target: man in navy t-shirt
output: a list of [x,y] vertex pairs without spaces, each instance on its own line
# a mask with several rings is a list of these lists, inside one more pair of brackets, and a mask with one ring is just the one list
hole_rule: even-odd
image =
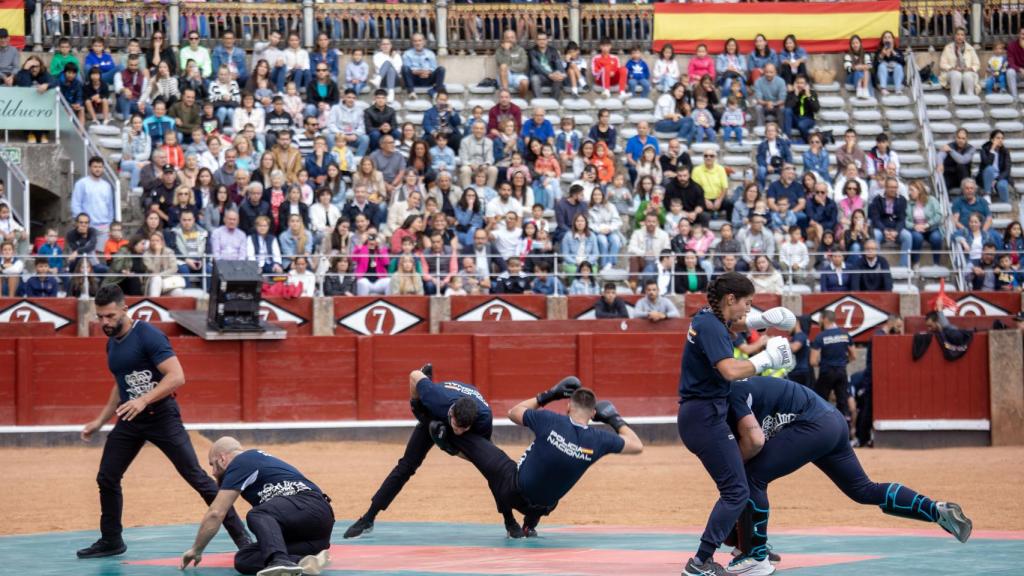
[[809,362],[810,352],[809,340],[805,331],[802,323],[806,321],[807,317],[801,317],[790,333],[790,345],[794,355],[796,365],[786,376],[789,380],[797,382],[814,390],[812,374]]
[[412,411],[418,422],[411,434],[404,453],[372,498],[370,507],[344,534],[344,539],[352,538],[372,532],[376,515],[387,508],[417,470],[434,444],[430,436],[429,427],[432,421],[447,422],[455,434],[469,433],[489,440],[492,432],[492,414],[489,406],[480,392],[471,384],[455,381],[433,382],[432,366],[428,363],[420,370],[413,370],[409,376],[410,402]]
[[226,513],[240,496],[253,507],[247,515],[247,522],[257,537],[257,542],[239,549],[234,558],[234,569],[241,574],[258,574],[262,576],[298,576],[305,573],[318,575],[329,561],[328,551],[334,523],[334,514],[328,497],[295,467],[260,450],[243,450],[239,442],[231,437],[221,437],[210,448],[209,462],[215,476],[220,482],[220,489],[203,519],[192,547],[183,554],[181,568],[199,564],[204,550],[216,533]]
[[[200,467],[190,439],[183,426],[178,405],[174,397],[175,391],[185,383],[184,372],[166,335],[146,322],[131,320],[128,316],[123,293],[117,285],[101,287],[95,298],[96,315],[107,337],[108,367],[115,381],[107,401],[98,417],[83,427],[81,438],[87,443],[115,413],[119,417],[105,443],[97,477],[101,502],[100,539],[92,545],[77,552],[78,558],[94,558],[118,555],[126,552],[121,523],[123,502],[120,480],[147,440],[158,447],[171,461],[179,473],[201,496],[208,505],[217,494],[217,484]],[[225,511],[224,526],[240,549],[251,541],[235,511],[230,507]]]
[[820,367],[816,387],[818,394],[827,401],[830,394],[834,392],[836,406],[849,422],[851,415],[849,404],[849,381],[847,371],[848,364],[856,359],[856,352],[850,335],[836,325],[835,311],[830,310],[821,311],[821,324],[822,330],[811,343],[811,349],[809,361],[810,365]]
[[[515,509],[524,514],[523,527],[506,519],[506,529],[510,537],[536,536],[536,529],[541,517],[549,514],[590,467],[607,453],[640,454],[643,444],[608,400],[598,403],[592,390],[581,388],[578,378],[569,376],[548,390],[513,407],[509,413],[510,420],[533,431],[536,438],[517,463],[491,442],[477,435],[465,434],[452,437],[450,441],[486,478],[500,509]],[[567,414],[559,414],[541,408],[553,401],[568,398]],[[615,434],[588,426],[592,419],[609,425],[615,430]]]
[[749,491],[748,515],[741,517],[740,548],[744,553],[730,564],[729,572],[739,574],[769,574],[773,572],[768,560],[767,531],[769,517],[768,484],[797,470],[812,462],[845,494],[859,504],[879,506],[884,513],[927,522],[935,522],[963,543],[970,537],[972,525],[958,505],[950,502],[937,502],[898,483],[875,483],[867,476],[849,442],[847,423],[842,414],[812,391],[795,382],[771,377],[752,377],[733,382],[729,397],[728,421],[737,438],[744,461]]

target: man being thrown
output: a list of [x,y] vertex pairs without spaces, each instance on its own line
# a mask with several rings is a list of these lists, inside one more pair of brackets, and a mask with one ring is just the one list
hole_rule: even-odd
[[[607,454],[640,454],[644,445],[609,401],[597,402],[594,393],[581,385],[577,378],[570,376],[533,398],[523,401],[510,410],[509,417],[515,424],[529,428],[535,433],[535,439],[518,463],[488,440],[476,434],[457,434],[442,422],[431,422],[430,433],[436,444],[452,454],[460,454],[474,464],[486,479],[501,511],[515,509],[524,514],[522,533],[528,537],[537,536],[536,529],[541,517],[550,514],[591,465]],[[566,414],[560,414],[541,408],[554,401],[569,398]],[[615,434],[588,426],[592,419],[609,425],[615,430]],[[506,527],[512,537],[517,526],[509,526],[506,519]]]
[[217,440],[209,451],[209,464],[220,485],[220,489],[201,523],[193,546],[183,554],[180,569],[194,563],[198,568],[204,550],[216,533],[226,513],[240,496],[253,506],[245,519],[259,541],[240,548],[234,558],[234,568],[238,573],[262,576],[298,576],[304,574],[319,574],[329,561],[328,551],[335,518],[329,497],[294,467],[260,450],[244,450],[237,439],[225,436]]

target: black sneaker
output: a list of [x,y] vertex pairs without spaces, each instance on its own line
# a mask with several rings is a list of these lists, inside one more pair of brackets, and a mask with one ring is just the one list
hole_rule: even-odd
[[505,526],[508,538],[517,539],[525,538],[526,534],[524,532],[522,527],[513,519],[505,521]]
[[346,530],[343,536],[344,539],[348,539],[355,538],[372,533],[374,526],[374,521],[371,519],[366,519],[365,517],[361,517],[352,525]]
[[728,572],[719,564],[710,558],[706,562],[701,563],[692,557],[685,566],[682,572],[682,576],[728,576]]
[[538,525],[540,518],[538,517],[526,516],[528,517],[524,517],[523,530],[525,537],[529,538],[533,538],[537,537],[537,533],[536,526]]
[[119,555],[125,553],[127,548],[123,540],[112,541],[108,541],[101,538],[87,548],[77,550],[77,557],[81,559],[109,557]]
[[273,562],[265,568],[257,572],[257,576],[302,576],[304,570],[298,564],[285,560],[281,560]]

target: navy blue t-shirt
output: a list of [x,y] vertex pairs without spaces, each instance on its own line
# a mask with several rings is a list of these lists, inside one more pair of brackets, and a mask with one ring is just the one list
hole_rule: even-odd
[[729,391],[729,382],[714,368],[721,360],[733,357],[733,341],[725,325],[715,316],[711,310],[706,308],[698,313],[692,320],[687,336],[687,342],[684,349],[679,387],[679,393],[681,400],[697,398],[712,399],[725,398]]
[[833,327],[820,332],[811,344],[812,348],[820,351],[820,358],[819,365],[824,368],[840,368],[845,369],[848,363],[848,351],[851,341],[849,334],[837,327]]
[[785,186],[781,180],[774,181],[768,188],[767,193],[767,197],[773,199],[777,202],[779,198],[786,197],[789,201],[789,205],[790,209],[795,209],[799,200],[803,197],[803,189],[800,180],[796,178],[789,186]]
[[866,360],[865,364],[863,386],[870,386],[872,381],[873,359],[873,351],[874,341],[877,336],[883,336],[888,335],[887,329],[879,328],[873,334],[871,340],[867,343]]
[[175,353],[166,335],[145,321],[135,321],[127,334],[121,339],[110,337],[107,344],[108,368],[115,378],[122,403],[142,396],[158,385],[163,376],[157,368],[159,364],[170,358],[175,357]]
[[237,490],[245,500],[253,506],[258,506],[277,496],[290,496],[301,492],[311,490],[321,494],[320,489],[295,468],[287,463],[260,450],[251,449],[243,452],[235,457],[228,466],[223,475],[220,488],[226,490]]
[[801,343],[801,349],[795,353],[796,367],[790,372],[794,374],[806,374],[810,372],[809,360],[810,350],[807,335],[801,332],[797,332],[791,336],[791,341]]
[[472,398],[477,402],[478,414],[471,431],[489,438],[492,430],[492,411],[480,392],[473,385],[457,381],[432,382],[429,378],[423,378],[417,384],[417,392],[420,399],[433,418],[447,422],[449,410],[454,403],[461,398],[467,396]]
[[763,430],[766,440],[775,435],[780,429],[798,420],[812,420],[834,409],[812,390],[800,384],[784,379],[770,377],[757,376],[733,381],[729,397],[729,424],[734,430],[738,421],[749,414],[753,414]]
[[576,423],[569,416],[542,409],[529,409],[524,412],[523,423],[535,433],[535,439],[519,461],[518,477],[520,492],[530,503],[540,506],[554,506],[578,481],[590,466],[606,454],[622,452],[625,441],[616,434]]

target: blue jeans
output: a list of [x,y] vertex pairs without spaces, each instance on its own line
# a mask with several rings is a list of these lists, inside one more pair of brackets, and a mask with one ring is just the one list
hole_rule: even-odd
[[[900,246],[900,266],[905,267],[911,267],[910,253],[913,245],[913,238],[909,230],[905,229],[900,229],[898,239]],[[874,234],[875,238],[879,245],[882,244],[884,237],[883,231],[875,229]]]
[[378,69],[378,73],[381,77],[381,83],[380,87],[389,90],[393,90],[397,83],[398,75],[394,68],[390,62],[386,62]]
[[231,126],[234,113],[234,108],[229,106],[223,106],[215,110],[215,115],[222,126]]
[[[363,157],[366,153],[369,145],[370,137],[364,134],[365,135],[356,135],[355,143],[351,142],[347,143],[349,147],[353,147],[354,143],[354,156]],[[344,138],[344,135],[338,134],[337,137]],[[333,144],[331,144],[331,148],[333,148]]]
[[1001,73],[999,74],[988,78],[985,82],[985,90],[986,94],[991,94],[997,85],[999,87],[1001,92],[1006,92],[1007,88],[1006,73]]
[[941,230],[934,228],[923,233],[914,230],[911,232],[912,238],[912,250],[915,252],[912,257],[912,262],[917,264],[922,256],[918,253],[922,248],[926,240],[933,251],[933,262],[939,265],[941,258],[941,251],[943,247],[943,238]]
[[738,144],[742,144],[743,126],[723,126],[723,141],[726,142],[731,138],[729,137],[735,137],[735,139]]
[[120,164],[120,169],[122,172],[126,172],[130,174],[130,188],[135,188],[139,186],[139,180],[142,166],[136,160],[122,160]]
[[628,91],[630,95],[635,95],[637,86],[641,88],[639,96],[645,98],[649,96],[651,89],[651,82],[647,79],[638,79],[630,78],[627,83]]
[[983,194],[991,194],[994,187],[999,196],[1000,202],[1009,202],[1009,182],[1005,179],[998,179],[998,170],[992,165],[990,165],[982,171],[983,189]]
[[622,239],[619,233],[614,231],[608,234],[597,233],[596,237],[599,250],[601,255],[600,260],[600,267],[603,268],[607,265],[614,265],[617,259],[617,256],[622,246]]
[[362,94],[364,89],[366,88],[367,84],[366,82],[358,82],[360,83],[348,84],[345,88],[352,88],[355,92],[358,95]]
[[287,69],[283,66],[272,67],[269,77],[271,81],[275,86],[276,91],[283,93],[287,77]]
[[703,127],[695,126],[695,139],[697,143],[701,143],[707,140],[714,142],[717,137],[715,131],[713,127]]
[[662,93],[667,93],[675,83],[670,77],[666,76],[657,80],[656,85],[657,90]]
[[[847,79],[847,87],[854,91],[859,84],[861,80],[866,74],[866,72],[861,70],[855,70]],[[869,96],[872,92],[871,82],[867,82],[867,86]]]
[[411,69],[403,67],[401,72],[406,90],[411,93],[416,86],[430,86],[429,94],[432,98],[439,89],[444,89],[445,67],[439,66],[426,78],[422,78],[414,75]]
[[815,120],[810,117],[801,117],[797,118],[791,108],[785,108],[783,120],[783,132],[788,138],[792,129],[795,128],[799,131],[803,143],[807,142],[811,131],[815,126]]
[[684,117],[679,120],[674,121],[665,119],[660,120],[655,123],[655,130],[661,132],[677,132],[677,137],[689,143],[692,142],[695,124],[691,117]]
[[116,95],[116,111],[123,116],[125,120],[128,120],[134,112],[138,110],[138,102],[126,98],[121,94]]
[[890,70],[887,63],[882,62],[878,64],[877,75],[877,81],[880,88],[885,89],[902,90],[903,86],[905,73],[903,67],[897,64]]

